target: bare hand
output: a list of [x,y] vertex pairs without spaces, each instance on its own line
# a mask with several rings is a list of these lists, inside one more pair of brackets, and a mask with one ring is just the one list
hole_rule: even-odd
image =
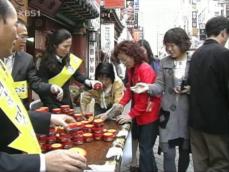
[[124,115],[119,115],[116,120],[119,124],[122,124],[127,123],[132,121],[132,118],[127,114],[122,114]]
[[56,99],[57,97],[57,100],[61,101],[63,98],[63,89],[60,87],[54,84],[52,85],[51,86],[50,90],[52,94],[57,94]]
[[192,88],[188,85],[183,87],[185,88],[181,90],[181,88],[182,87],[178,86],[174,88],[174,92],[177,94],[189,94],[191,89]]
[[79,172],[83,171],[86,167],[86,158],[83,157],[76,153],[69,150],[56,150],[46,153],[45,155],[46,171],[49,172]]
[[51,124],[55,125],[59,125],[64,127],[66,128],[69,122],[70,123],[76,122],[74,118],[70,116],[63,114],[57,114],[59,115],[52,114],[51,117]]
[[141,83],[138,83],[134,86],[130,88],[133,92],[138,94],[143,93],[149,90],[149,84],[140,82]]

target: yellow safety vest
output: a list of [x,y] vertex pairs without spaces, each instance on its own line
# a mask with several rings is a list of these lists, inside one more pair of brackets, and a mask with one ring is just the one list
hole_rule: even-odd
[[82,62],[82,60],[73,54],[70,54],[70,65],[68,66],[64,66],[61,72],[52,78],[47,81],[51,84],[54,84],[59,86],[62,87],[71,77],[79,67]]
[[28,86],[27,81],[16,81],[18,82],[14,82],[14,85],[16,92],[21,99],[25,99],[28,98]]
[[29,117],[27,112],[25,108],[17,94],[14,87],[14,82],[11,75],[7,70],[1,59],[0,62],[0,107],[4,113],[18,130],[19,132],[19,136],[12,142],[8,145],[8,146],[12,148],[17,149],[30,154],[34,154],[41,153],[41,150],[34,131]]

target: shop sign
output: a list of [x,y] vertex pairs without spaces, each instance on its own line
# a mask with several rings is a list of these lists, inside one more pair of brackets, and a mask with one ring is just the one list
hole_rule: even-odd
[[102,51],[103,51],[108,54],[110,54],[114,47],[114,24],[112,23],[108,23],[110,24],[102,24],[101,27],[101,47]]
[[91,79],[95,79],[95,70],[96,66],[95,59],[96,58],[95,55],[96,47],[96,43],[94,42],[89,42],[89,64],[88,62],[89,66],[89,78]]
[[197,28],[197,11],[192,11],[192,26],[193,28]]
[[[126,3],[126,8],[122,9],[121,12],[121,20],[123,20],[124,19],[126,23],[128,28],[133,28],[135,24],[135,17],[134,13],[135,15],[135,11],[134,7],[135,9],[134,3],[133,1],[127,0]],[[137,6],[137,1],[136,4]],[[138,12],[137,10],[136,13]]]
[[104,0],[103,4],[104,2],[104,8],[110,9],[119,8],[124,8],[125,6],[125,0]]
[[192,28],[192,34],[193,36],[197,36],[198,34],[198,29],[196,28]]
[[46,34],[43,32],[36,30],[35,33],[35,48],[36,50],[40,50],[44,51],[45,50],[45,46]]

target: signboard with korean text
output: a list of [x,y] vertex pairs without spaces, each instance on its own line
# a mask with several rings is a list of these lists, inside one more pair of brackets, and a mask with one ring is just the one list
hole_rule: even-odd
[[89,69],[89,78],[91,79],[95,79],[95,71],[96,65],[95,61],[96,57],[95,55],[96,55],[95,51],[96,47],[96,42],[89,42],[89,63],[88,61]]
[[134,28],[134,26],[136,23],[134,22],[136,17],[139,17],[134,15],[134,14],[138,12],[138,10],[139,6],[137,0],[136,3],[137,8],[135,12],[134,9],[134,1],[126,0],[126,8],[123,8],[121,11],[121,20],[123,20],[124,19],[126,23],[128,28]]
[[35,49],[38,50],[44,51],[45,49],[46,34],[44,32],[37,30],[35,30]]
[[101,48],[103,52],[108,54],[110,55],[114,48],[114,24],[112,23],[108,23],[106,24],[102,24],[101,27]]

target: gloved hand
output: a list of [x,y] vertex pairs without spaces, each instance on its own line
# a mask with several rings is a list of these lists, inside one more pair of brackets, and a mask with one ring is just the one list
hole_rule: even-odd
[[113,104],[112,108],[111,109],[107,114],[108,117],[111,118],[115,117],[119,115],[123,112],[124,108],[123,105],[119,104]]
[[104,122],[108,117],[107,113],[102,113],[98,115],[95,117],[101,118]]
[[134,86],[129,88],[132,90],[132,91],[138,94],[143,93],[149,90],[149,84],[148,83],[144,83],[140,82],[141,83],[138,83]]
[[74,118],[70,116],[63,114],[57,114],[59,115],[55,114],[51,114],[51,118],[50,121],[52,125],[57,125],[57,126],[59,125],[64,127],[65,129],[68,125],[68,123],[71,123],[76,122]]
[[52,94],[56,94],[57,96],[56,95],[57,100],[61,101],[63,98],[63,89],[60,87],[54,84],[52,84],[50,90]]
[[132,121],[132,118],[127,114],[122,114],[124,115],[119,115],[116,120],[119,124],[122,124],[127,123]]

